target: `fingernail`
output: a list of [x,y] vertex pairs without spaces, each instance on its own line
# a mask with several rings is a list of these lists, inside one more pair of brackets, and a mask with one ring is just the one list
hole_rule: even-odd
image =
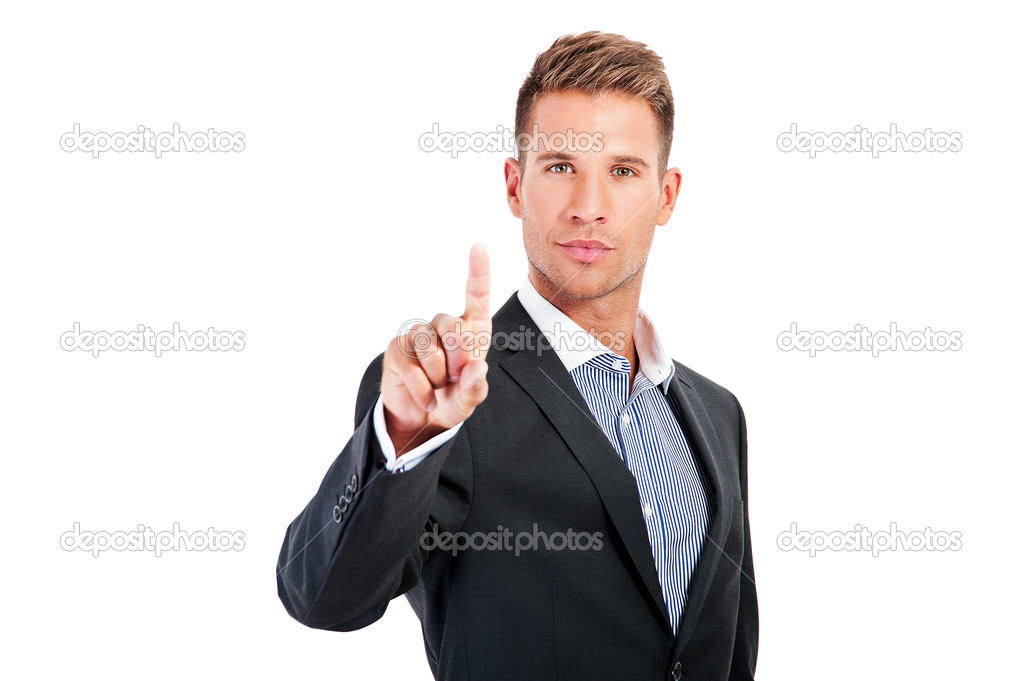
[[456,383],[458,382],[460,377],[458,376],[449,375],[448,380],[452,383]]
[[436,399],[433,399],[429,405],[427,407],[427,411],[430,412],[434,411],[437,405],[437,403]]

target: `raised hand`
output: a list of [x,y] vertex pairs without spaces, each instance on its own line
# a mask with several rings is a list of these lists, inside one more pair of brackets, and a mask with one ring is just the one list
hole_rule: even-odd
[[475,244],[470,251],[465,310],[461,318],[438,313],[429,324],[420,323],[390,342],[384,355],[381,388],[388,434],[398,456],[468,418],[488,394],[486,354],[490,343],[492,329],[489,308],[490,286],[489,256],[482,244]]

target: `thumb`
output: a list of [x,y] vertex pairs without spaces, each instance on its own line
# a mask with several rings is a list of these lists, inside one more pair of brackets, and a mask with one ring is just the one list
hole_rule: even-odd
[[461,410],[468,415],[472,410],[486,398],[488,391],[488,384],[485,378],[489,368],[485,360],[474,360],[467,363],[463,369],[460,380],[456,385],[456,393],[455,398]]

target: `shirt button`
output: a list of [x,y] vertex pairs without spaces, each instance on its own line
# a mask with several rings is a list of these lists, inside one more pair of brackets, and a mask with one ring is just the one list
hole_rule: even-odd
[[654,513],[654,511],[652,507],[648,504],[644,506],[644,510],[645,514],[647,517],[651,517]]
[[626,413],[622,415],[622,423],[627,426],[630,422],[630,417],[628,413]]
[[617,371],[619,371],[623,369],[623,364],[621,360],[614,360],[612,363],[612,368]]

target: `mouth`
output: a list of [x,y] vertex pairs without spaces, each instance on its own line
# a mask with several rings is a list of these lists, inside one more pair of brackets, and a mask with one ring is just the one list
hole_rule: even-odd
[[559,244],[569,256],[581,262],[588,263],[592,263],[601,260],[609,254],[613,249],[599,240],[586,240],[578,239]]

